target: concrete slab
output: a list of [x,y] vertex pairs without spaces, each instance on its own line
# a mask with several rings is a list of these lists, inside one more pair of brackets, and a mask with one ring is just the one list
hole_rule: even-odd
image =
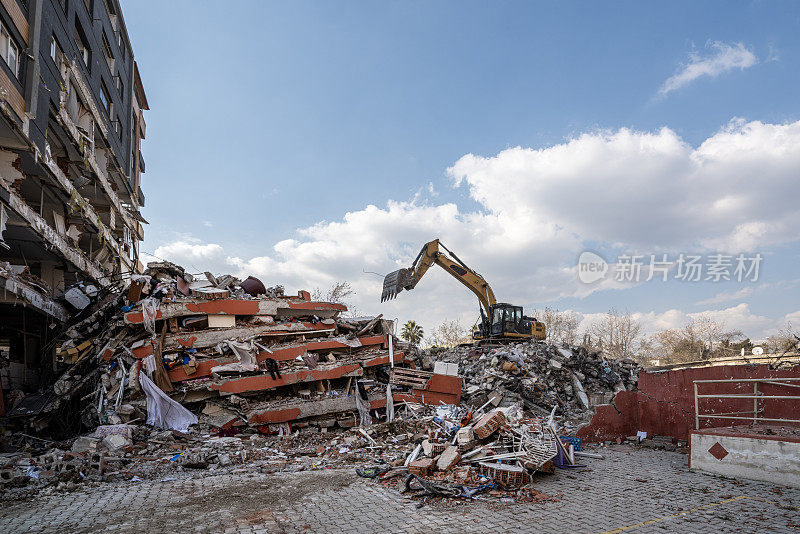
[[699,471],[739,479],[755,480],[796,487],[800,487],[800,436],[780,435],[756,432],[749,428],[736,427],[692,431],[690,435],[690,468]]

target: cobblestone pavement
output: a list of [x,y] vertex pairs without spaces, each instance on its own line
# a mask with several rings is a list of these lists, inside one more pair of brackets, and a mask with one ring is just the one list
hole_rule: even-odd
[[389,488],[372,481],[360,479],[350,470],[327,470],[266,475],[242,469],[160,482],[115,483],[88,490],[38,496],[32,500],[4,504],[0,513],[0,532],[288,532],[439,532],[597,532],[659,533],[664,532],[800,532],[800,490],[754,482],[740,482],[688,471],[685,455],[617,446],[603,451],[605,460],[586,460],[590,469],[560,472],[536,479],[536,488],[559,499],[554,502],[501,504],[495,499],[443,508],[427,505],[418,510],[415,502],[400,495],[392,484]]

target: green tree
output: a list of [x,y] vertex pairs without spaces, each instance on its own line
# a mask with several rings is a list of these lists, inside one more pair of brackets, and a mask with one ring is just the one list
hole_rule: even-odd
[[418,345],[422,339],[424,334],[422,327],[416,324],[416,322],[412,320],[408,320],[404,325],[401,332],[401,337],[405,340],[413,345]]

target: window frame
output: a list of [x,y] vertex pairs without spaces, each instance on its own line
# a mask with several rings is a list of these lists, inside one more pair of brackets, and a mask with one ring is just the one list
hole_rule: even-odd
[[112,27],[115,33],[118,31],[119,25],[118,16],[114,8],[112,0],[105,0],[104,3],[106,12]]
[[92,51],[86,41],[85,33],[80,25],[78,20],[76,18],[74,29],[74,35],[77,47],[81,54],[79,54],[86,67],[90,70],[91,58]]
[[113,74],[115,59],[113,51],[111,48],[109,40],[107,38],[105,31],[102,31],[101,42],[101,46],[103,50],[103,54],[110,71]]
[[56,66],[60,68],[61,67],[60,62],[64,58],[64,54],[63,49],[56,38],[55,34],[54,32],[51,36],[50,56]]
[[112,120],[113,114],[113,101],[104,81],[101,80],[100,87],[100,99],[104,109],[107,114],[110,121]]
[[[12,72],[15,78],[19,81],[19,74],[21,61],[20,56],[20,48],[15,41],[13,36],[4,21],[0,20],[0,40],[2,40],[0,47],[4,47],[6,50],[1,50],[3,59],[6,64]],[[10,63],[11,58],[9,57],[12,50],[14,54],[14,65]]]

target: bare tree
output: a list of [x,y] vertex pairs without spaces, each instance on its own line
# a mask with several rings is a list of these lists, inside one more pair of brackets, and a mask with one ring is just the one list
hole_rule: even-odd
[[348,281],[344,281],[335,283],[324,292],[318,287],[313,290],[311,295],[313,300],[318,301],[342,304],[346,306],[349,310],[344,314],[352,317],[360,315],[357,308],[349,302],[350,298],[356,293]]
[[334,283],[328,290],[324,292],[318,287],[313,290],[312,294],[312,298],[319,301],[344,304],[347,298],[355,294],[355,292],[348,281]]
[[796,351],[800,345],[800,332],[795,329],[791,323],[787,321],[778,331],[777,333],[767,338],[764,344],[768,351],[779,354]]
[[690,322],[689,328],[693,329],[697,337],[703,346],[702,355],[704,359],[711,357],[717,343],[722,339],[724,324],[714,320],[707,314],[701,314]]
[[452,347],[462,343],[468,343],[472,341],[469,331],[460,324],[457,320],[451,321],[446,320],[441,324],[434,328],[427,340],[431,345],[445,347]]
[[622,313],[613,307],[603,318],[601,322],[594,325],[590,330],[591,348],[602,351],[607,357],[620,359],[625,358],[634,358],[639,351],[642,339],[641,331],[643,327],[632,316],[629,312]]
[[724,331],[720,334],[718,343],[714,351],[714,357],[726,357],[741,355],[743,348],[747,353],[752,349],[753,345],[749,338],[745,336],[741,330]]
[[697,360],[702,357],[703,344],[690,324],[682,329],[669,329],[660,331],[652,335],[646,340],[644,353],[649,360],[657,360],[662,364],[671,364]]
[[545,324],[546,336],[547,343],[566,343],[572,345],[578,344],[578,328],[580,323],[580,319],[577,314],[567,311],[563,312],[553,308],[546,307],[542,313],[534,309],[533,317]]
[[741,348],[749,346],[749,342],[739,330],[726,331],[723,323],[714,320],[709,316],[704,314],[695,318],[681,328],[664,330],[653,334],[648,341],[650,357],[663,360],[666,364],[687,362],[732,355],[739,352]]

